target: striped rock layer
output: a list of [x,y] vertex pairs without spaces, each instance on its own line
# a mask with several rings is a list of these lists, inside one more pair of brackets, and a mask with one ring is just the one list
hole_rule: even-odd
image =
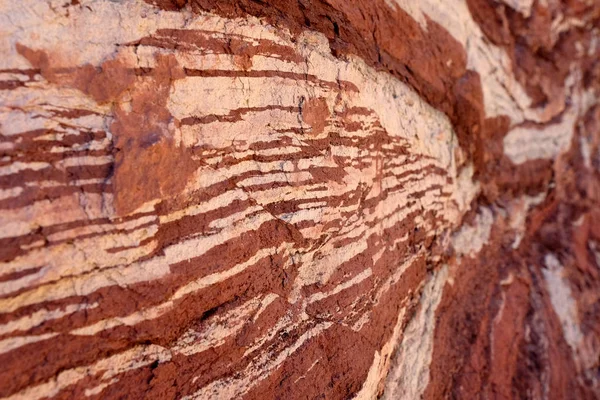
[[188,1],[27,0],[0,4],[0,237],[0,399],[90,398],[237,399],[596,398],[600,393],[600,4],[594,1],[463,0],[442,2],[432,0]]

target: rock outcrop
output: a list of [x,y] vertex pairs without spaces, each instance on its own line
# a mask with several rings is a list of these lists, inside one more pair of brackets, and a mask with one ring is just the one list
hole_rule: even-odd
[[108,1],[102,0],[27,0],[0,4],[0,360],[0,397],[11,399],[81,398],[242,399],[597,398],[600,394],[600,5],[595,0],[462,0],[458,1],[220,0]]

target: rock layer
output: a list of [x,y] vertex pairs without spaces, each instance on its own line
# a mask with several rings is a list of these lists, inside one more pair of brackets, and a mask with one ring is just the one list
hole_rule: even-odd
[[599,395],[598,271],[600,266],[598,190],[600,5],[589,1],[556,2],[475,0],[448,2],[390,0],[365,2],[313,1],[32,1],[0,5],[1,48],[0,73],[0,338],[0,397],[14,399],[73,398],[332,398],[593,398]]

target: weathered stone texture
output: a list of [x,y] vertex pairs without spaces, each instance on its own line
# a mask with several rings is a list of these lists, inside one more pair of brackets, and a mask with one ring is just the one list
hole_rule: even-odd
[[582,398],[600,397],[599,367],[600,347],[600,3],[593,1],[459,0],[455,1],[221,0],[109,1],[99,0],[0,2],[0,257],[0,398],[21,399],[69,398],[303,399]]

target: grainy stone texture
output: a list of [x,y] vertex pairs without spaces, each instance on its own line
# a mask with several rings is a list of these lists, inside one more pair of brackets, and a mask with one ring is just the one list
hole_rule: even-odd
[[483,398],[580,399],[600,396],[600,3],[593,0],[457,0],[453,1],[367,0],[163,0],[25,0],[21,2],[0,1],[0,366],[0,397],[12,399],[80,398],[233,399],[398,399]]

